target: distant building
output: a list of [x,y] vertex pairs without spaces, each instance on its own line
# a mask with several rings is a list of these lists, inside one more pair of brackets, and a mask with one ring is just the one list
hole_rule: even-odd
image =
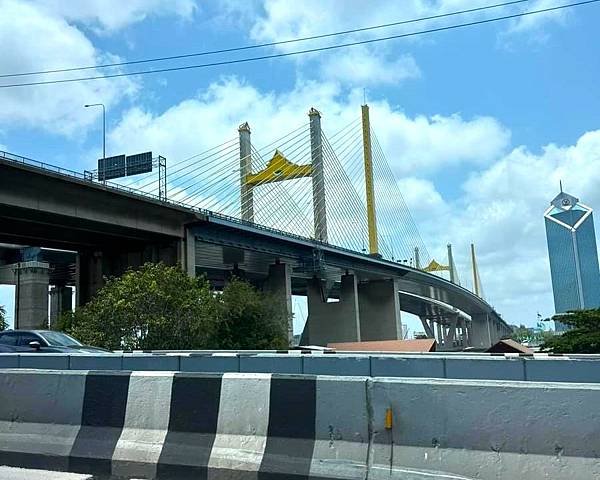
[[[600,307],[600,273],[592,212],[591,208],[579,202],[577,198],[562,191],[562,186],[561,191],[552,201],[550,206],[544,213],[552,281],[555,309],[555,313],[563,313],[567,311]],[[560,322],[555,322],[557,332],[566,330],[566,326]]]
[[402,322],[401,328],[402,326],[402,339],[407,339],[409,331],[408,326],[403,323]]

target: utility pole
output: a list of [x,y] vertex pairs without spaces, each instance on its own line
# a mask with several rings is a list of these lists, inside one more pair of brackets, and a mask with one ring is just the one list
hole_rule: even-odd
[[103,173],[103,182],[106,183],[106,165],[105,161],[106,157],[106,114],[105,105],[102,103],[97,103],[93,104],[87,104],[83,106],[86,108],[100,106],[102,107],[103,127]]

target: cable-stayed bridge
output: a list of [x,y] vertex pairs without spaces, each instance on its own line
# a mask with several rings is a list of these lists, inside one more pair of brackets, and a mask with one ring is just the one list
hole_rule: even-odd
[[[313,109],[309,115],[310,121],[267,145],[257,148],[252,144],[249,124],[240,125],[238,136],[211,149],[178,162],[169,164],[168,198],[196,208],[204,209],[358,252],[378,253],[387,259],[415,264],[414,248],[418,248],[420,259],[424,266],[430,261],[429,255],[406,206],[379,142],[371,130],[366,138],[372,140],[371,163],[373,190],[370,203],[375,205],[377,242],[374,252],[370,250],[369,225],[365,184],[363,126],[359,117],[329,138],[320,130],[320,113]],[[131,179],[124,184],[158,196],[163,187],[154,171]]]
[[[75,285],[79,304],[85,303],[102,284],[103,276],[116,274],[151,259],[183,264],[190,274],[205,274],[217,289],[233,275],[242,277],[281,298],[291,312],[291,295],[306,295],[309,313],[302,342],[313,344],[402,338],[400,310],[418,315],[428,336],[436,337],[442,349],[485,348],[509,332],[509,327],[485,301],[462,287],[425,271],[432,261],[369,121],[369,108],[364,105],[361,116],[328,137],[322,129],[320,112],[310,109],[307,123],[265,146],[254,147],[250,125],[240,124],[237,136],[213,148],[164,167],[164,157],[156,160],[160,170],[113,181],[103,180],[112,176],[106,170],[77,174],[6,153],[0,155],[0,219],[0,242],[65,249],[77,252],[75,273],[63,281],[64,286]],[[43,283],[43,261],[28,271],[12,268],[22,275],[37,275]],[[36,310],[23,304],[21,312]]]

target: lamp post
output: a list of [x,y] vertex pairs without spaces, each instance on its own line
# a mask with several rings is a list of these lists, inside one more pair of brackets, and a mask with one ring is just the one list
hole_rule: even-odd
[[[106,156],[106,120],[105,105],[102,103],[97,103],[93,104],[87,104],[83,106],[86,108],[91,107],[102,106],[103,118],[103,160],[105,160]],[[103,173],[103,178],[104,184],[106,181],[106,166],[104,161],[103,163],[104,170]]]

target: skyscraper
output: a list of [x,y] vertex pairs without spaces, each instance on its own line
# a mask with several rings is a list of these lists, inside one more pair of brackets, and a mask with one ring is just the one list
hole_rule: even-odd
[[[549,208],[544,213],[553,290],[555,309],[555,313],[563,313],[570,310],[574,310],[600,307],[600,274],[592,211],[591,208],[579,202],[579,199],[562,191],[561,185],[561,191],[552,201]],[[556,330],[561,331],[565,329],[564,325],[557,322]]]

